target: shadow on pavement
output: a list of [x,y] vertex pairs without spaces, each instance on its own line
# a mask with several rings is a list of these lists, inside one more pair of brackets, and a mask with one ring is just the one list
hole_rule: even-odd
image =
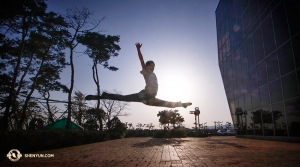
[[157,146],[169,145],[176,146],[180,146],[181,144],[181,143],[189,141],[189,140],[178,138],[156,138],[154,139],[150,139],[144,142],[136,143],[131,146],[133,147],[137,147],[141,148]]
[[232,143],[224,141],[214,140],[210,140],[212,141],[208,141],[207,144],[221,144],[233,146],[239,148],[248,148],[245,146],[234,143]]

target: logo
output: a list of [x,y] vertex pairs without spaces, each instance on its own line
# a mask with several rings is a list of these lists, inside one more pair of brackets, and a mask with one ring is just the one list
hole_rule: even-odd
[[13,149],[9,151],[7,155],[8,158],[13,162],[15,162],[19,160],[22,156],[22,154],[18,151],[20,150],[14,149]]

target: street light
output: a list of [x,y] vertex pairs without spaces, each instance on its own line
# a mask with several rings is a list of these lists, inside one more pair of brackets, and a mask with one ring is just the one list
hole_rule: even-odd
[[[200,121],[199,117],[200,113],[199,107],[195,107],[195,111],[190,111],[190,114],[194,114],[195,116],[195,128],[197,131],[197,124],[199,127],[200,130]],[[197,121],[197,116],[198,118],[198,124]]]

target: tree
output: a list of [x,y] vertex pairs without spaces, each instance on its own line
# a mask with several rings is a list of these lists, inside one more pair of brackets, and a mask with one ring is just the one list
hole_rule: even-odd
[[107,125],[108,132],[115,132],[121,134],[125,132],[126,130],[126,125],[120,121],[118,117],[114,117],[112,120],[108,121],[106,125]]
[[169,110],[170,120],[170,122],[173,126],[174,129],[176,124],[178,127],[183,121],[184,123],[184,119],[180,114],[178,110],[174,110],[173,112],[173,110]]
[[86,111],[86,114],[84,114],[84,120],[86,120],[84,124],[83,122],[83,127],[86,128],[92,128],[90,127],[96,128],[92,130],[96,130],[101,126],[99,126],[101,121],[102,124],[102,121],[106,119],[106,117],[107,117],[105,112],[101,109],[93,108],[91,108]]
[[[1,129],[6,130],[8,129],[8,121],[10,113],[11,107],[15,105],[17,97],[17,93],[15,89],[17,85],[17,79],[19,75],[25,44],[26,46],[26,39],[31,29],[35,27],[35,25],[38,21],[39,17],[43,16],[45,12],[46,8],[46,4],[42,1],[33,0],[29,1],[19,1],[15,0],[10,2],[6,1],[1,1],[1,17],[0,15],[1,44],[0,48],[1,56],[2,73],[5,73],[11,77],[9,77],[10,85],[8,88],[7,97],[5,97],[5,108],[4,115],[1,121]],[[12,67],[7,66],[12,63],[13,63]],[[10,34],[14,34],[14,37],[10,36]],[[5,71],[10,69],[14,69],[11,71]]]
[[87,130],[92,131],[96,131],[99,127],[98,123],[97,125],[97,120],[93,119],[90,119],[86,121],[83,125],[83,127]]
[[132,124],[133,123],[128,123],[128,129],[130,129],[134,130],[134,128]]
[[177,126],[181,124],[183,121],[184,123],[184,119],[178,112],[178,110],[174,110],[174,112],[171,108],[171,110],[167,110],[159,111],[159,113],[157,115],[159,118],[160,116],[159,121],[162,125],[168,124],[168,129],[169,127],[170,122],[173,126],[174,129],[176,124],[177,124]]
[[[27,113],[27,106],[30,99],[34,91],[38,88],[43,87],[47,89],[45,91],[55,90],[55,89],[59,90],[59,86],[54,86],[54,84],[57,85],[57,80],[61,79],[59,76],[66,64],[65,59],[65,54],[61,51],[66,48],[64,42],[67,35],[68,37],[68,33],[65,29],[66,25],[62,17],[54,13],[50,12],[40,19],[43,21],[37,25],[37,29],[35,32],[31,32],[28,42],[28,47],[24,53],[29,56],[33,55],[34,60],[35,59],[33,66],[28,68],[35,69],[30,72],[34,75],[29,79],[31,80],[29,88],[29,92],[26,97],[25,102],[23,107],[22,116],[19,122],[19,129],[21,128],[25,117]],[[41,89],[38,90],[42,91]]]
[[[78,41],[82,44],[86,46],[86,49],[84,53],[88,55],[93,61],[92,72],[93,70],[93,78],[95,83],[97,87],[97,93],[100,97],[100,87],[97,64],[98,65],[99,64],[108,69],[112,71],[117,71],[118,69],[117,67],[111,66],[108,65],[108,61],[111,57],[115,57],[118,56],[118,53],[115,53],[121,49],[116,43],[118,43],[120,39],[119,36],[112,36],[108,35],[108,36],[94,32],[88,32],[78,36]],[[98,109],[100,105],[100,100],[98,100],[97,107]]]
[[68,91],[68,105],[67,109],[68,113],[67,119],[68,123],[66,128],[69,129],[69,122],[71,122],[71,114],[72,106],[71,108],[72,102],[72,94],[74,86],[74,81],[75,69],[73,61],[73,57],[75,48],[77,47],[79,43],[77,40],[78,36],[91,32],[98,27],[102,20],[104,20],[104,16],[102,19],[98,20],[94,20],[89,17],[94,13],[90,11],[86,8],[79,9],[77,8],[72,8],[67,10],[66,20],[71,31],[72,31],[72,35],[70,37],[68,41],[68,46],[70,53],[69,58],[71,69],[71,80],[70,87]]
[[168,125],[169,128],[170,119],[169,115],[169,111],[167,110],[162,110],[164,111],[159,111],[159,114],[158,112],[157,117],[159,117],[159,122],[163,125],[169,124]]
[[136,127],[138,127],[135,129],[140,130],[142,130],[142,126],[143,127],[147,124],[137,123]]
[[88,106],[86,106],[85,99],[85,94],[83,94],[83,93],[79,91],[75,91],[75,97],[74,95],[72,105],[73,115],[76,121],[79,125],[82,125],[83,117],[84,119],[84,114],[86,114],[87,109],[88,111]]
[[150,123],[146,125],[147,129],[148,127],[150,131],[152,128],[152,131],[155,126],[153,123]]
[[[113,36],[100,34],[96,32],[86,32],[78,36],[77,39],[82,45],[86,46],[86,49],[84,53],[88,55],[93,61],[92,71],[93,73],[93,78],[95,85],[96,83],[97,91],[97,95],[100,96],[100,82],[98,74],[98,64],[102,65],[103,67],[112,71],[116,71],[119,69],[113,66],[109,66],[108,61],[111,57],[115,57],[118,56],[118,53],[115,53],[121,49],[116,43],[118,43],[121,37],[117,36]],[[97,100],[97,108],[100,109],[100,100],[101,99]],[[102,128],[102,124],[100,124],[100,131]],[[110,112],[110,110],[107,111]]]
[[[1,60],[0,65],[1,71],[1,80],[5,80],[5,85],[0,88],[6,92],[1,95],[1,103],[6,107],[1,122],[1,129],[7,130],[9,117],[16,112],[18,101],[25,96],[22,109],[22,113],[19,120],[18,128],[22,127],[27,114],[28,105],[30,101],[33,91],[37,88],[39,77],[47,72],[45,68],[47,63],[51,64],[55,61],[59,61],[60,65],[64,59],[58,58],[58,55],[62,57],[64,56],[58,54],[63,47],[58,43],[62,42],[62,35],[67,32],[62,29],[66,27],[65,26],[63,19],[60,15],[52,12],[46,13],[47,6],[43,0],[38,0],[16,1],[10,2],[1,2],[4,11],[8,11],[8,14],[1,15],[0,20],[0,31],[1,29],[0,40],[1,43],[0,48]],[[25,80],[26,78],[30,78],[30,80]],[[63,68],[63,64],[59,69]]]

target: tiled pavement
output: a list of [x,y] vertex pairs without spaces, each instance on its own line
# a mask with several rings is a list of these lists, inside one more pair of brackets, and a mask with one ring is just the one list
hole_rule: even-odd
[[241,138],[237,138],[233,136],[226,136],[222,137],[216,136],[205,138],[184,138],[164,139],[142,138],[129,138],[72,147],[60,149],[44,151],[35,153],[36,154],[54,154],[53,158],[22,158],[16,162],[11,162],[7,157],[4,161],[0,162],[0,166],[85,166],[126,167],[124,166],[132,167],[136,166],[141,167],[158,167],[181,166],[204,166],[210,167],[239,166],[243,167],[250,166],[263,166],[270,167],[282,166],[293,167],[300,166],[300,143],[281,142],[273,141],[257,140]]

